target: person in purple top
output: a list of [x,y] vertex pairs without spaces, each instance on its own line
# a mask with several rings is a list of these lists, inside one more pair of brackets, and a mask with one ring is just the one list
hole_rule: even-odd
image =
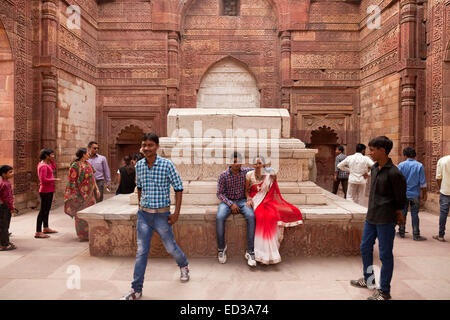
[[97,203],[103,201],[104,188],[105,184],[109,190],[110,186],[111,178],[110,169],[108,165],[106,157],[102,156],[103,155],[98,154],[98,143],[94,141],[90,141],[88,145],[88,150],[89,158],[87,161],[90,163],[94,170],[94,176],[98,187],[100,192],[100,196],[101,197],[97,198],[97,194],[95,194]]
[[217,197],[221,202],[218,207],[216,218],[216,226],[218,249],[218,257],[219,263],[226,263],[226,251],[227,247],[225,241],[225,221],[231,213],[235,214],[242,213],[247,221],[247,252],[244,254],[249,266],[256,267],[256,262],[254,252],[255,222],[255,217],[253,208],[247,205],[247,200],[245,196],[245,190],[246,174],[255,168],[241,168],[242,157],[238,152],[234,152],[231,157],[232,163],[229,168],[220,174],[218,180],[218,184]]

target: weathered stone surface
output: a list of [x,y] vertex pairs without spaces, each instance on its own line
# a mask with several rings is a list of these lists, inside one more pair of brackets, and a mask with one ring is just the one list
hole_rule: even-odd
[[[307,256],[358,255],[365,214],[358,213],[352,208],[346,209],[342,206],[342,202],[349,202],[344,199],[339,206],[331,198],[327,198],[327,205],[322,208],[318,206],[298,205],[304,219],[304,224],[294,227],[284,229],[284,239],[280,248],[280,253],[284,256]],[[118,195],[86,209],[79,213],[80,217],[87,220],[89,224],[89,240],[90,254],[94,256],[134,256],[136,252],[136,220],[137,206],[128,204],[128,195]],[[178,222],[173,227],[175,239],[186,255],[192,257],[213,257],[217,255],[215,219],[218,206],[193,205],[183,204]],[[240,256],[246,249],[246,222],[242,215],[230,215],[226,222],[226,240],[228,248],[227,255],[232,256]],[[155,233],[152,243],[150,256],[164,256],[168,255],[159,237]]]

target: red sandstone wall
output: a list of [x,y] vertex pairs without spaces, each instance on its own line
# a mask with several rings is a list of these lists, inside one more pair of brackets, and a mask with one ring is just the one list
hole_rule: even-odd
[[386,135],[395,143],[390,155],[395,164],[402,160],[400,156],[401,149],[400,140],[401,113],[400,108],[400,75],[397,73],[398,69],[400,37],[399,12],[399,3],[393,3],[390,7],[386,7],[391,1],[384,1],[379,5],[382,9],[381,20],[381,29],[371,29],[367,27],[366,22],[371,14],[366,13],[367,7],[374,2],[367,0],[361,2],[360,11],[361,16],[360,47],[360,56],[361,78],[360,99],[361,109],[360,116],[361,142],[367,145],[371,138],[381,135]]
[[450,30],[450,1],[441,1],[433,0],[429,2],[426,18],[427,18],[427,58],[426,63],[427,67],[426,78],[426,104],[425,141],[427,157],[425,164],[426,168],[427,182],[433,191],[438,191],[437,185],[435,180],[436,172],[436,164],[441,156],[450,154],[450,70],[450,56],[449,52]]
[[11,49],[7,35],[2,24],[0,22],[0,164],[5,164],[13,166],[14,158],[14,64]]
[[293,80],[293,85],[290,103],[290,111],[296,131],[295,135],[304,141],[311,142],[311,133],[323,126],[328,127],[336,133],[338,138],[338,143],[347,146],[350,152],[359,141],[359,135],[357,114],[359,110],[358,86],[359,82],[359,10],[357,4],[327,1],[311,3],[308,15],[308,21],[307,30],[297,31],[292,32],[291,76]]

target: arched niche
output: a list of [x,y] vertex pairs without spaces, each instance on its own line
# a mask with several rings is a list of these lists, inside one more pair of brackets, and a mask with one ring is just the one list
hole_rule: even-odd
[[207,70],[201,81],[197,96],[197,108],[218,108],[222,109],[243,108],[260,108],[260,94],[255,77],[249,71],[245,64],[231,57],[227,57],[216,63]]

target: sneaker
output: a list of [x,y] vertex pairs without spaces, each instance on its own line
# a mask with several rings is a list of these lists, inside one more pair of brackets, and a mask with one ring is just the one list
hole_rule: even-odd
[[218,255],[218,259],[219,263],[223,264],[226,263],[227,259],[226,252],[227,248],[227,244],[224,249],[221,252],[219,249]]
[[419,235],[420,236],[417,236],[413,237],[413,240],[418,241],[423,241],[427,240],[427,238]]
[[379,289],[377,289],[372,296],[368,297],[367,300],[387,300],[391,299],[391,297],[389,293],[385,293]]
[[181,282],[185,282],[189,281],[189,270],[188,266],[187,266],[180,268],[180,280]]
[[403,232],[397,232],[397,235],[401,238],[405,238],[405,233]]
[[130,289],[132,290],[127,294],[123,296],[120,300],[136,300],[141,298],[142,296],[142,292],[135,292],[134,289]]
[[252,267],[256,267],[256,262],[255,257],[253,253],[250,253],[246,252],[245,255],[245,257],[247,260],[248,265]]
[[357,280],[351,280],[350,283],[352,286],[360,288],[368,288],[367,283],[367,281],[363,278],[361,278]]

